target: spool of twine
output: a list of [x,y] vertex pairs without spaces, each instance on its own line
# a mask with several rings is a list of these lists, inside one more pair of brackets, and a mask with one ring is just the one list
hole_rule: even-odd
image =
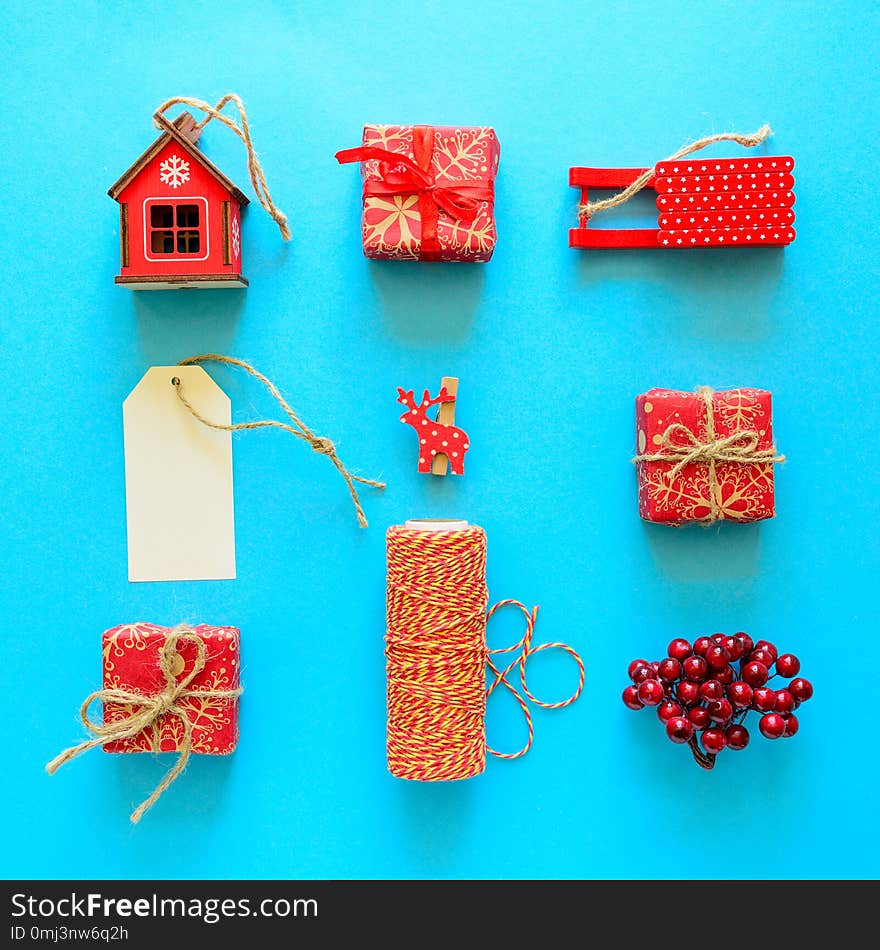
[[[503,600],[487,611],[486,561],[487,543],[484,530],[463,522],[406,522],[387,531],[387,630],[385,640],[387,684],[387,758],[389,771],[397,777],[421,781],[457,780],[474,776],[484,771],[487,752],[499,758],[514,759],[526,754],[534,740],[530,704],[549,710],[571,705],[579,696],[584,686],[584,664],[577,652],[566,644],[555,642],[531,645],[538,608],[530,610],[518,601]],[[553,648],[562,649],[577,663],[579,685],[567,699],[552,704],[534,697],[527,684],[526,663],[532,655]],[[487,699],[500,685],[510,691],[523,711],[528,737],[520,750],[507,754],[487,746],[485,720]],[[526,629],[520,641],[506,648],[490,650],[486,642],[487,619],[506,605],[522,611]],[[509,678],[518,670],[520,686],[514,685]],[[497,657],[513,654],[506,666]]]

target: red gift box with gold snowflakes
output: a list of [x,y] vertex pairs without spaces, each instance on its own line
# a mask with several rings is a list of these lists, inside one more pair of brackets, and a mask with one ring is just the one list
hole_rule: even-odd
[[[238,738],[238,699],[213,696],[199,697],[199,692],[234,692],[240,687],[240,631],[234,627],[218,627],[202,624],[189,628],[204,644],[204,668],[198,672],[174,704],[186,714],[192,726],[192,752],[219,755],[231,753],[235,749]],[[102,634],[103,688],[154,697],[167,688],[166,678],[160,665],[161,653],[173,629],[148,623],[135,623],[115,627]],[[184,728],[180,716],[173,713],[164,713],[145,729],[131,738],[107,742],[103,747],[108,752],[120,753],[181,751],[184,741]],[[171,671],[180,683],[193,669],[197,659],[198,645],[183,638],[178,644]],[[132,711],[130,706],[119,703],[104,702],[103,718],[105,723],[127,719]]]
[[654,388],[636,398],[638,490],[640,516],[647,521],[677,525],[689,522],[711,523],[720,520],[751,522],[775,517],[774,464],[783,461],[773,445],[771,392],[748,388],[715,392],[703,386],[696,393]]
[[363,189],[362,237],[365,257],[379,259],[486,262],[491,258],[497,238],[494,211],[494,185],[501,149],[493,128],[410,125],[365,125],[362,146],[336,153],[340,163],[361,162]]

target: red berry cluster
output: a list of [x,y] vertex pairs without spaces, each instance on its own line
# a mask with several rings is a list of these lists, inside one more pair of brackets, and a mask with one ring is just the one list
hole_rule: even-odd
[[[748,634],[740,632],[732,636],[719,635],[699,637],[693,644],[682,638],[675,639],[668,645],[668,656],[659,663],[638,659],[629,664],[628,673],[633,683],[623,690],[624,705],[635,710],[647,706],[656,707],[659,719],[665,724],[667,736],[675,743],[689,743],[699,764],[706,768],[713,767],[715,756],[726,747],[738,751],[748,746],[750,734],[743,722],[751,709],[762,713],[758,728],[767,739],[794,736],[800,726],[794,710],[813,695],[812,683],[798,676],[801,662],[792,654],[779,655],[774,644],[764,640],[755,643]],[[792,680],[777,690],[767,684],[775,675]],[[697,732],[700,736],[701,751],[697,742]]]

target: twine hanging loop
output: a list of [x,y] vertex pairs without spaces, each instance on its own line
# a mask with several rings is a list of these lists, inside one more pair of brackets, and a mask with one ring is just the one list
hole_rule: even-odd
[[180,378],[175,376],[172,380],[178,398],[197,421],[212,429],[231,432],[264,428],[279,428],[306,442],[315,452],[328,458],[344,478],[355,508],[359,525],[365,529],[368,525],[354,482],[385,490],[386,483],[352,474],[339,459],[335,445],[329,438],[318,436],[298,417],[272,381],[245,361],[217,354],[207,353],[181,360],[177,365],[184,366],[212,362],[241,368],[264,385],[291,421],[290,424],[275,420],[261,420],[231,424],[221,424],[206,418],[189,400],[183,391]]
[[753,133],[720,133],[702,138],[691,143],[647,169],[627,187],[612,197],[598,201],[582,203],[577,207],[586,224],[597,213],[619,206],[627,202],[639,192],[646,187],[656,173],[656,166],[664,162],[675,161],[718,142],[725,141],[733,141],[745,147],[755,147],[772,135],[772,129],[766,124]]
[[[222,97],[214,107],[200,99],[184,96],[173,97],[161,104],[154,113],[154,120],[159,128],[163,128],[162,124],[158,121],[168,109],[175,105],[185,105],[202,111],[205,117],[194,127],[201,130],[212,120],[216,119],[235,133],[243,142],[247,151],[249,173],[254,190],[261,205],[277,224],[283,239],[288,242],[291,238],[287,217],[273,202],[262,167],[258,159],[252,142],[246,110],[240,97],[232,92]],[[241,122],[241,126],[221,111],[230,101],[237,108]]]

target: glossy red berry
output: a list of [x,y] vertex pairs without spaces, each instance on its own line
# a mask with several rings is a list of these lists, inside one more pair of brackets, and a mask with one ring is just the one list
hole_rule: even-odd
[[754,643],[751,637],[747,633],[739,632],[733,636],[740,642],[742,649],[742,655],[746,655],[754,649]]
[[656,706],[664,700],[664,691],[662,686],[657,680],[649,679],[641,683],[638,688],[638,697],[644,706]]
[[789,682],[788,689],[797,701],[804,702],[810,699],[813,694],[813,688],[811,683],[805,679],[799,677]]
[[800,672],[800,660],[794,655],[789,653],[779,656],[776,661],[776,669],[779,674],[787,678],[794,677]]
[[746,727],[742,725],[732,725],[726,731],[726,735],[728,747],[732,750],[739,751],[745,749],[749,742],[750,738],[749,733]]
[[783,689],[776,692],[774,710],[783,715],[787,715],[793,712],[798,704],[796,699],[788,689]]
[[714,644],[722,644],[725,638],[725,635],[721,633],[714,633],[711,638]]
[[733,707],[729,700],[725,698],[717,701],[710,702],[707,707],[710,719],[714,722],[721,724],[726,724],[731,719],[733,712]]
[[638,696],[638,687],[635,685],[629,685],[623,690],[622,697],[624,703],[630,710],[637,710],[642,708],[643,704]]
[[688,719],[696,729],[701,730],[707,728],[710,722],[708,710],[702,706],[695,706],[688,711]]
[[742,679],[747,683],[754,688],[761,687],[767,682],[769,675],[767,667],[762,663],[755,661],[751,661],[742,668]]
[[731,702],[735,707],[740,709],[749,707],[751,705],[754,693],[752,687],[743,681],[736,681],[727,687],[727,696]]
[[666,725],[667,736],[674,742],[679,743],[685,743],[689,741],[694,732],[694,728],[691,722],[686,718],[680,716],[669,719]]
[[683,711],[681,705],[671,700],[663,700],[657,707],[657,714],[660,721],[665,722],[677,716],[681,716]]
[[703,732],[701,738],[702,745],[707,753],[716,754],[723,750],[727,743],[727,738],[724,731],[719,728],[710,728]]
[[705,658],[708,665],[712,670],[720,669],[727,666],[730,660],[730,655],[726,649],[720,644],[713,644],[705,654]]
[[728,652],[731,661],[735,662],[741,658],[743,654],[743,648],[741,642],[732,636],[726,636],[722,644]]
[[692,647],[690,642],[683,638],[676,638],[669,643],[667,653],[669,657],[682,661],[692,654]]
[[695,639],[693,646],[693,651],[695,655],[703,656],[713,644],[711,638],[705,636]]
[[762,735],[769,739],[776,739],[782,736],[786,727],[785,719],[777,713],[767,713],[760,719],[759,726]]
[[785,729],[783,735],[785,737],[790,737],[796,734],[799,728],[799,722],[796,716],[792,714],[785,717]]
[[774,659],[769,652],[762,650],[754,650],[749,657],[749,662],[760,662],[769,669],[773,666]]
[[649,662],[643,659],[635,659],[629,664],[627,672],[629,677],[635,682],[635,675],[640,669],[649,668]]
[[681,675],[681,665],[680,661],[671,657],[667,657],[659,663],[659,675],[662,680],[671,681],[679,679]]
[[708,673],[708,665],[705,659],[700,656],[691,656],[685,660],[682,666],[682,670],[685,677],[689,680],[695,682],[702,682],[706,677]]
[[700,698],[705,701],[716,701],[724,698],[724,688],[721,683],[714,679],[710,679],[702,683],[700,687]]
[[637,686],[649,679],[654,679],[655,677],[649,664],[644,666],[639,667],[634,671],[631,677],[633,681]]
[[765,640],[759,640],[755,645],[754,649],[764,651],[770,654],[774,663],[778,655],[778,650],[774,644]]
[[717,680],[724,686],[728,686],[736,679],[736,675],[734,669],[731,665],[727,665],[727,666],[717,670],[712,670],[711,676]]
[[685,680],[678,683],[676,690],[677,697],[683,704],[690,705],[699,701],[700,687],[697,683]]
[[755,688],[753,692],[752,704],[756,710],[765,712],[774,710],[776,701],[776,691],[768,687]]

